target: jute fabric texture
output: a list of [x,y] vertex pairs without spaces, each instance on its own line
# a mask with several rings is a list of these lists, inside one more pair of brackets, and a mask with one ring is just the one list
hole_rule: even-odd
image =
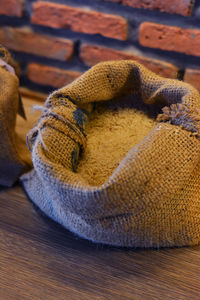
[[[193,245],[200,243],[200,161],[199,120],[200,96],[196,89],[187,84],[177,80],[163,78],[153,73],[134,61],[111,61],[98,64],[92,68],[72,83],[52,93],[47,99],[43,108],[43,113],[36,126],[28,135],[27,142],[31,151],[34,170],[22,176],[21,180],[26,191],[31,200],[48,216],[80,236],[96,242],[119,246],[136,247],[156,247]],[[104,183],[97,186],[89,184],[77,170],[77,166],[87,141],[87,126],[95,102],[106,101],[130,94],[134,95],[149,106],[157,104],[163,105],[163,112],[157,116],[157,122],[149,134],[138,144],[131,148],[114,171]]]
[[27,160],[27,148],[25,143],[19,138],[15,132],[16,114],[19,112],[23,113],[22,106],[20,98],[19,89],[19,82],[15,72],[16,65],[12,59],[8,51],[4,48],[0,46],[0,185],[7,186],[11,186],[18,178],[21,174],[30,169],[31,165],[31,159]]

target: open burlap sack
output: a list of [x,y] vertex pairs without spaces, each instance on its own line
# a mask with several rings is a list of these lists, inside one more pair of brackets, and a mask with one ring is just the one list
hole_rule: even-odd
[[22,173],[30,169],[31,165],[31,160],[27,152],[27,148],[25,142],[22,141],[15,132],[16,114],[19,113],[23,116],[23,107],[20,98],[19,89],[18,91],[19,83],[18,79],[15,73],[16,65],[12,59],[8,51],[0,45],[0,185],[7,186],[11,186],[18,178]]
[[[32,158],[34,170],[20,178],[29,197],[45,214],[80,236],[93,241],[120,246],[151,247],[194,245],[200,242],[200,161],[199,120],[200,97],[198,92],[188,84],[175,80],[163,78],[153,73],[138,63],[130,61],[115,61],[100,63],[92,68],[72,83],[52,93],[47,99],[43,108],[43,113],[37,125],[29,134],[27,141],[32,153]],[[160,106],[164,106],[162,114],[157,115],[157,122],[153,118],[153,114],[148,117],[148,110],[156,112]],[[138,121],[135,128],[131,126],[136,117]],[[134,101],[139,102],[138,106],[134,107]],[[93,103],[97,104],[92,112]],[[140,129],[145,136],[140,135]],[[131,94],[131,98],[124,97]]]

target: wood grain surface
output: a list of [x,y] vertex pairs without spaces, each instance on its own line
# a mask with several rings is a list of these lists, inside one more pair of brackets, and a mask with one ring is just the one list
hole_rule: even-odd
[[200,246],[190,247],[153,250],[117,248],[94,244],[88,241],[79,238],[46,217],[30,202],[20,186],[17,185],[9,189],[0,188],[0,300],[72,300],[80,299],[89,300],[112,299],[116,300],[141,299],[200,299]]

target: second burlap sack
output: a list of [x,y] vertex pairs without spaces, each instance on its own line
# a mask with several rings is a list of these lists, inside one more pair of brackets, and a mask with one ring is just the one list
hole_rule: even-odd
[[0,45],[0,186],[12,186],[18,179],[20,175],[32,167],[30,155],[28,154],[27,149],[25,142],[19,137],[15,131],[16,119],[17,113],[20,113],[24,118],[24,113],[19,91],[19,82],[18,78],[16,74],[17,66],[11,57],[10,53],[6,49]]

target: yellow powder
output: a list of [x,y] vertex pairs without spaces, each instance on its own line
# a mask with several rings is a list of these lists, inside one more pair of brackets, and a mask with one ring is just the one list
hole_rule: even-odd
[[146,113],[135,108],[120,107],[112,109],[112,105],[108,105],[108,101],[107,103],[98,103],[96,108],[89,120],[87,128],[87,145],[80,159],[77,170],[91,185],[95,185],[97,186],[103,184],[113,172],[131,148],[139,143],[152,129],[155,123],[155,119],[149,117]]

